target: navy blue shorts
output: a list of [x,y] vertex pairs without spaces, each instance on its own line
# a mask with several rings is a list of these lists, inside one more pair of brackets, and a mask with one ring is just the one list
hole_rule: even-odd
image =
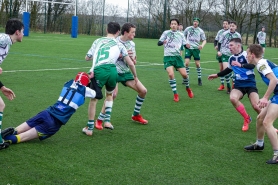
[[55,134],[57,132],[58,132],[62,124],[59,120],[52,116],[48,111],[45,110],[39,113],[35,116],[31,118],[27,121],[26,122],[29,126],[33,128],[33,127],[37,130],[39,137],[40,140],[43,140],[48,138]]

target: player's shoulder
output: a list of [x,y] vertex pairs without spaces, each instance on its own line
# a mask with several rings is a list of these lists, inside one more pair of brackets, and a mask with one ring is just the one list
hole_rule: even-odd
[[193,26],[188,26],[188,28],[187,26],[185,30],[188,30],[194,28]]
[[235,32],[236,35],[240,37],[241,37],[241,34],[239,32]]
[[11,44],[12,44],[12,43],[11,39],[9,35],[4,33],[1,33],[0,36],[0,43],[1,45],[5,44],[3,45]]

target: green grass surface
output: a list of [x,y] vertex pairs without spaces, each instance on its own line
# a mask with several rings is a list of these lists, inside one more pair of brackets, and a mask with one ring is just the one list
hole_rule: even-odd
[[[136,92],[119,84],[119,93],[114,103],[111,120],[115,128],[113,131],[107,130],[95,130],[92,138],[82,134],[81,129],[86,125],[88,101],[78,109],[67,124],[54,136],[44,141],[35,140],[10,146],[7,150],[0,151],[1,166],[0,185],[12,185],[39,184],[43,185],[94,184],[143,184],[169,185],[188,184],[228,184],[273,185],[278,183],[277,170],[278,166],[265,164],[265,161],[272,157],[272,150],[268,138],[265,139],[265,150],[260,153],[250,153],[244,152],[243,147],[256,139],[255,123],[256,113],[252,108],[247,97],[242,100],[248,112],[253,118],[249,131],[245,133],[241,131],[243,119],[232,106],[226,93],[217,90],[220,83],[219,79],[208,81],[207,75],[218,72],[218,64],[215,60],[215,51],[212,44],[207,44],[201,54],[203,86],[197,86],[197,73],[194,66],[194,61],[191,62],[190,85],[195,95],[193,99],[188,98],[179,73],[175,73],[180,100],[177,104],[173,99],[173,95],[168,82],[168,76],[163,67],[163,47],[157,47],[157,40],[135,38],[138,56],[137,71],[140,80],[149,90],[141,111],[144,117],[149,120],[149,125],[141,125],[131,121],[136,96]],[[75,40],[68,35],[38,34],[31,33],[29,37],[24,37],[23,42],[13,45],[7,58],[1,66],[4,72],[1,76],[1,81],[16,93],[16,100],[10,101],[2,96],[6,104],[2,128],[19,125],[42,110],[56,102],[63,84],[74,76],[78,71],[88,71],[92,63],[84,61],[85,55],[96,37],[92,37],[79,35]],[[267,48],[265,57],[277,63],[276,49]],[[260,96],[265,92],[266,86],[257,74],[257,82]],[[97,111],[98,115],[103,101],[99,101]]]

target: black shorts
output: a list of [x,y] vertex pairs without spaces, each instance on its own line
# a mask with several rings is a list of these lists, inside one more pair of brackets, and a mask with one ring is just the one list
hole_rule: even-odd
[[255,87],[234,87],[234,89],[236,89],[242,92],[243,96],[246,94],[248,94],[248,98],[249,96],[252,92],[254,92],[258,94],[258,89]]

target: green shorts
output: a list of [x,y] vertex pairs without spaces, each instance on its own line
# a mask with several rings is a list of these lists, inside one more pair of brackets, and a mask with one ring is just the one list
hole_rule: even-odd
[[116,81],[120,82],[125,86],[126,86],[126,82],[129,81],[134,80],[134,77],[132,73],[130,72],[126,72],[128,73],[119,73],[118,76],[118,80]]
[[164,56],[164,61],[163,59],[164,65],[164,69],[166,69],[168,67],[172,66],[176,68],[176,69],[181,68],[185,68],[183,59],[182,58],[179,54],[178,56]]
[[261,45],[264,49],[266,46],[266,44],[260,44],[260,47]]
[[222,63],[222,56],[218,56],[218,54],[216,54],[216,60],[220,63]]
[[229,61],[230,56],[222,54],[221,58],[222,62],[228,62],[228,59]]
[[95,67],[94,72],[94,76],[99,87],[101,88],[104,86],[105,86],[107,91],[111,91],[115,89],[117,83],[118,75],[116,67],[114,64],[106,64],[102,65]]
[[186,47],[185,54],[185,58],[187,58],[191,59],[191,56],[193,56],[194,60],[200,60],[200,50],[198,49],[187,49]]

